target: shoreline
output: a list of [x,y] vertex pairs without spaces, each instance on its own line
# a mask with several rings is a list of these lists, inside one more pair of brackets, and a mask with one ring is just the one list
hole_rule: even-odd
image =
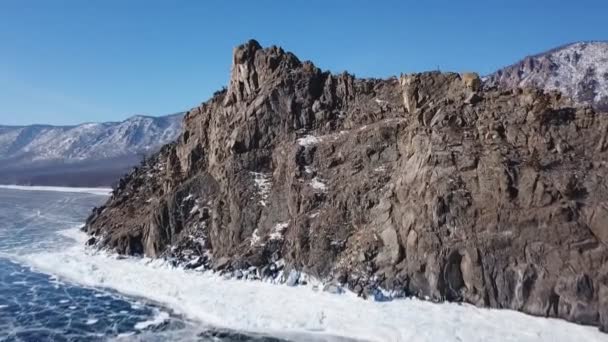
[[536,317],[512,310],[483,308],[453,303],[434,303],[411,298],[386,302],[362,300],[349,293],[336,295],[302,286],[292,287],[260,281],[225,279],[218,275],[172,267],[160,260],[145,258],[117,258],[111,254],[88,251],[83,243],[86,235],[78,230],[66,229],[57,233],[75,240],[75,245],[60,251],[49,251],[21,256],[20,261],[38,271],[85,286],[108,288],[123,294],[148,299],[172,310],[188,319],[212,326],[251,333],[272,334],[277,336],[298,335],[376,341],[407,340],[455,340],[454,335],[468,341],[483,341],[501,336],[500,341],[570,341],[575,335],[590,341],[602,341],[606,336],[594,327],[578,325],[561,319]]
[[112,188],[82,187],[73,187],[51,186],[37,186],[15,185],[0,185],[0,189],[14,190],[27,191],[44,191],[57,192],[80,193],[85,193],[102,196],[111,196]]

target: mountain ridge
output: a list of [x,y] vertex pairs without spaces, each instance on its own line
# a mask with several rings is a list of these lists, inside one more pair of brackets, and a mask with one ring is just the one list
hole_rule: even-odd
[[122,121],[112,122],[89,123],[61,126],[39,124],[23,126],[0,126],[0,181],[6,183],[85,186],[92,185],[110,185],[131,167],[136,165],[144,155],[155,153],[161,146],[174,140],[181,132],[183,113],[176,113],[166,116],[156,117],[136,115]]
[[602,111],[608,111],[608,41],[582,41],[563,45],[543,52],[525,57],[521,60],[498,70],[484,77],[485,83],[489,86],[498,86],[512,88],[531,86],[537,87],[547,91],[556,90],[578,103],[590,105]]
[[[0,139],[3,147],[0,151],[0,160],[16,160],[23,159],[27,162],[43,160],[59,160],[66,162],[77,160],[95,160],[147,151],[157,148],[174,139],[179,133],[183,112],[162,117],[134,116],[122,121],[114,122],[86,123],[75,125],[59,126],[39,124],[23,126],[0,126]],[[52,149],[45,149],[49,143]]]
[[93,124],[118,124],[126,122],[136,118],[157,119],[176,117],[182,117],[187,112],[176,112],[176,113],[158,116],[152,115],[140,114],[136,114],[128,117],[122,120],[110,121],[91,121],[74,124],[59,125],[40,123],[35,123],[23,125],[8,125],[0,124],[0,128],[17,128],[34,127],[39,126],[53,128],[72,128],[84,125]]

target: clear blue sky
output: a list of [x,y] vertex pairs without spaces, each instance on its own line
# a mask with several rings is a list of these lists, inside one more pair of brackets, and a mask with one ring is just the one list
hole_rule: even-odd
[[531,54],[573,41],[608,39],[608,0],[550,1],[546,0],[406,1],[232,1],[80,0],[66,1],[0,0],[0,124],[25,124],[36,123],[69,124],[90,121],[121,120],[134,114],[162,115],[185,110],[207,100],[214,91],[228,82],[232,47],[253,37],[265,46],[275,44],[295,53],[303,60],[311,60],[321,68],[337,72],[347,70],[359,76],[384,77],[401,73],[436,69],[458,71],[474,70],[484,74]]

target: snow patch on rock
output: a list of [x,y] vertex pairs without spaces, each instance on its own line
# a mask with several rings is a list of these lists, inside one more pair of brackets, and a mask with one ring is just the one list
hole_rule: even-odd
[[270,192],[272,186],[271,177],[269,174],[257,172],[249,172],[253,177],[253,179],[258,190],[258,193],[261,199],[259,203],[263,206],[266,206],[266,201]]
[[315,145],[321,142],[321,139],[315,136],[310,135],[306,135],[306,136],[297,140],[297,142],[300,146],[304,146],[305,147]]
[[272,231],[268,238],[271,240],[282,240],[283,238],[284,233],[288,226],[288,222],[283,222],[285,223],[279,223],[274,226]]
[[313,189],[319,190],[324,192],[327,191],[327,186],[320,178],[316,177],[315,177],[311,180],[310,185]]
[[258,229],[255,229],[252,234],[250,242],[250,245],[253,246],[257,245],[261,240],[261,237],[259,236]]

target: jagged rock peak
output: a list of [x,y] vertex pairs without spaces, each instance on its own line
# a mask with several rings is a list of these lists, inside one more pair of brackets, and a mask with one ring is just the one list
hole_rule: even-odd
[[262,49],[261,45],[254,39],[249,40],[249,41],[234,48],[233,57],[233,64],[240,64],[245,63],[248,61],[253,61],[256,51]]
[[264,49],[257,41],[252,39],[246,43],[238,46],[234,49],[232,62],[231,75],[228,91],[228,101],[240,101],[249,98],[267,81],[275,77],[277,73],[300,67],[302,64],[294,54],[284,51],[281,47],[273,46]]

